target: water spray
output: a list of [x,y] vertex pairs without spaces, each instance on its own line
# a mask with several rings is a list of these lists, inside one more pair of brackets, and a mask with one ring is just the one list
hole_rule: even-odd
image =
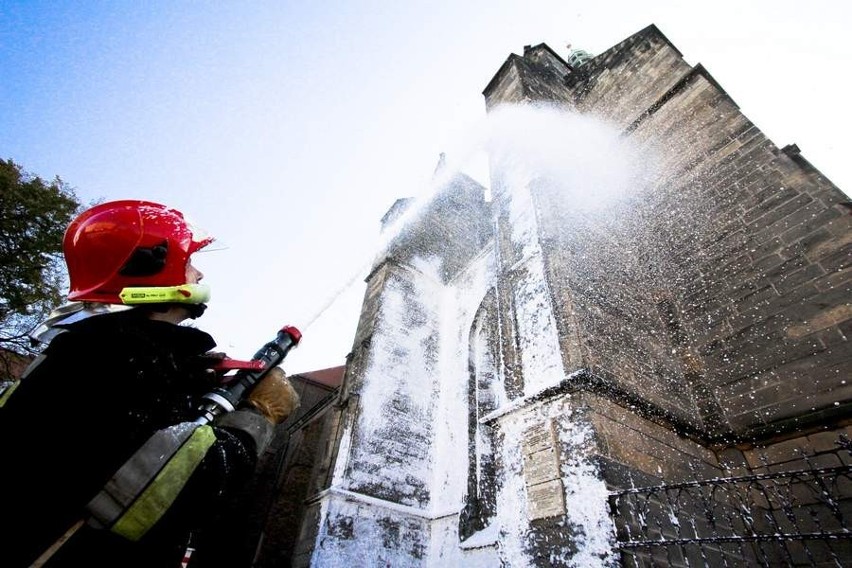
[[405,210],[381,230],[379,242],[353,272],[298,328],[307,333],[356,283],[364,280],[375,262],[402,233],[424,212],[440,190],[450,184],[480,154],[484,154],[492,170],[511,191],[526,187],[534,177],[543,177],[555,182],[563,198],[570,200],[572,209],[582,212],[601,210],[630,193],[641,160],[618,130],[592,117],[571,113],[554,105],[504,105],[494,108],[482,119],[472,125],[457,139],[452,152],[444,153],[432,177],[420,193],[411,198]]

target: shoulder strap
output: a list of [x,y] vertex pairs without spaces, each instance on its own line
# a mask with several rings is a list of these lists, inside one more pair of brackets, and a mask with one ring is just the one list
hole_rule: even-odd
[[88,524],[100,528],[108,528],[113,532],[133,541],[139,540],[165,513],[172,504],[208,451],[217,439],[211,426],[191,423],[182,423],[157,432],[122,466],[87,507],[92,516]]

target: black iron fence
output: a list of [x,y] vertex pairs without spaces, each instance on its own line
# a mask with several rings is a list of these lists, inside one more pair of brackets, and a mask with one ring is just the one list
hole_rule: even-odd
[[[782,472],[779,466],[759,468],[767,473],[712,478],[615,491],[610,494],[610,504],[617,527],[618,545],[623,566],[723,567],[730,566],[815,566],[852,567],[852,463],[848,441],[842,439],[836,451],[818,456],[801,454],[797,461],[787,463]],[[817,464],[836,463],[828,468]]]

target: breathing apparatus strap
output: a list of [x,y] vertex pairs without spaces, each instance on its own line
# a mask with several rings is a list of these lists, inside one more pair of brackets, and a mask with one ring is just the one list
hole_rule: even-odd
[[122,466],[87,507],[92,517],[88,523],[97,528],[106,528],[132,541],[138,540],[165,514],[215,441],[215,434],[210,426],[191,423],[182,423],[157,432]]
[[85,524],[98,528],[109,528],[113,532],[134,541],[140,539],[162,516],[172,504],[188,479],[216,440],[211,426],[183,423],[155,433],[116,473],[87,507],[91,515],[89,519],[80,519],[39,556],[28,568],[42,568],[59,549]]

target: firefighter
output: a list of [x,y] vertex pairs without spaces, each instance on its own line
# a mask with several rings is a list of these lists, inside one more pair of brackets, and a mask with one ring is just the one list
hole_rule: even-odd
[[66,229],[63,246],[70,281],[69,304],[56,311],[37,334],[47,345],[0,408],[3,496],[0,505],[0,566],[170,567],[231,565],[225,543],[229,519],[252,477],[257,460],[271,439],[273,429],[299,405],[299,397],[278,366],[261,380],[240,407],[203,426],[194,423],[203,397],[223,378],[211,369],[215,344],[212,336],[186,323],[203,314],[210,294],[190,256],[214,241],[175,209],[147,201],[124,200],[100,204],[80,214]]

